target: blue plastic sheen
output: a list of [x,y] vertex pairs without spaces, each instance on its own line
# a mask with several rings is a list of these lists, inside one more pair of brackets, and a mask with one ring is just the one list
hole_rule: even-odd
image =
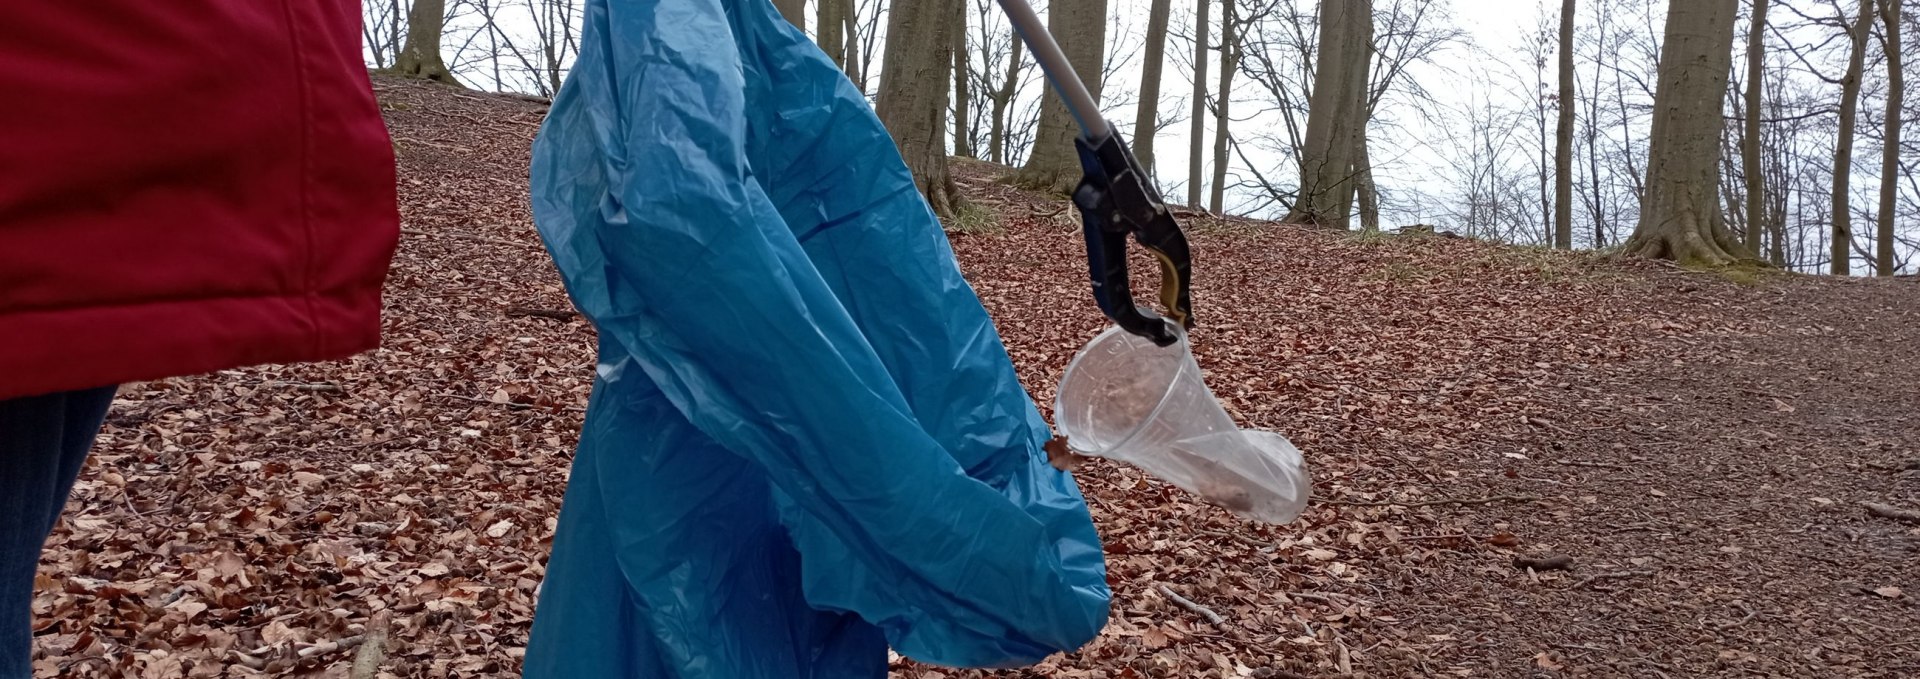
[[1052,433],[1021,384],[1002,342],[884,127],[852,83],[766,0],[588,0],[579,56],[535,142],[531,176],[536,224],[572,298],[599,331],[598,371],[543,583],[523,672],[529,678],[623,677],[727,679],[882,678],[889,645],[906,657],[937,665],[989,668],[1027,665],[1089,642],[1106,623],[1110,599],[1100,542],[1075,482],[1048,464],[1042,446]]

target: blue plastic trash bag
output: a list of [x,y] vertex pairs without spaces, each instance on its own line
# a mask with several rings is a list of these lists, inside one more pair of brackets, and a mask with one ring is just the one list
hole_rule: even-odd
[[1069,476],[1049,466],[1041,447],[1051,432],[1020,385],[1003,345],[881,123],[844,75],[766,0],[589,0],[578,62],[552,106],[534,149],[532,177],[535,221],[575,303],[599,330],[599,370],[566,495],[525,661],[525,676],[749,679],[884,678],[887,646],[924,663],[970,667],[1021,666],[1085,644],[1105,625],[1110,600],[1101,548],[1082,497]]

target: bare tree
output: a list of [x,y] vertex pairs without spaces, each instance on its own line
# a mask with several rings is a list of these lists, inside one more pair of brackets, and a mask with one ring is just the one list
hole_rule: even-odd
[[971,113],[973,102],[969,89],[973,75],[970,65],[967,32],[968,23],[966,2],[959,0],[949,0],[952,7],[955,22],[952,29],[954,43],[951,50],[953,60],[954,110],[954,126],[953,155],[971,157],[975,156],[970,137],[972,132]]
[[839,67],[844,71],[847,67],[847,31],[852,8],[850,0],[816,0],[816,42],[823,52]]
[[1227,155],[1231,120],[1230,109],[1233,77],[1238,67],[1240,43],[1236,30],[1239,19],[1236,14],[1235,0],[1222,0],[1222,38],[1219,46],[1220,58],[1219,83],[1215,100],[1215,135],[1213,155],[1213,174],[1209,210],[1217,214],[1223,214],[1226,178],[1229,160]]
[[1636,230],[1626,247],[1630,254],[1708,265],[1725,265],[1738,260],[1742,247],[1728,234],[1719,213],[1719,164],[1723,103],[1731,61],[1731,43],[1738,0],[1670,0],[1658,73],[1644,204]]
[[1745,112],[1742,142],[1742,171],[1745,188],[1745,244],[1754,254],[1761,252],[1766,200],[1765,183],[1761,167],[1761,140],[1762,92],[1765,77],[1764,66],[1765,47],[1764,32],[1767,25],[1768,0],[1753,0],[1747,44],[1747,66],[1743,100]]
[[1554,246],[1561,249],[1572,249],[1572,157],[1573,153],[1575,72],[1573,55],[1576,0],[1563,0],[1560,16],[1558,51],[1558,81],[1559,91],[1555,102],[1558,112],[1555,157]]
[[396,60],[393,71],[399,75],[436,81],[462,87],[449,70],[441,54],[441,39],[446,20],[445,0],[415,0],[408,14],[406,41]]
[[773,0],[778,10],[790,23],[804,31],[806,27],[805,12],[805,0]]
[[1888,91],[1886,101],[1880,183],[1879,207],[1877,217],[1875,268],[1878,276],[1891,276],[1896,272],[1894,223],[1897,208],[1898,178],[1901,173],[1900,159],[1904,90],[1900,8],[1894,0],[1880,0],[1879,6],[1883,27],[1882,35],[1886,60]]
[[1850,50],[1846,73],[1842,80],[1842,96],[1839,114],[1839,126],[1833,160],[1832,191],[1832,232],[1830,244],[1830,274],[1844,276],[1850,274],[1852,236],[1849,180],[1852,174],[1852,152],[1868,33],[1875,13],[1874,0],[1861,0],[1859,11],[1850,30]]
[[[1078,134],[1078,125],[1055,90],[1049,87],[1043,93],[1040,122],[1031,155],[1015,178],[1018,184],[1065,193],[1071,191],[1081,177],[1077,152],[1072,141]],[[1107,0],[1053,0],[1048,9],[1048,27],[1069,62],[1086,83],[1088,90],[1096,102],[1100,101],[1102,90],[1103,58],[1106,48]],[[1087,115],[1100,115],[1096,110]]]
[[1158,129],[1158,111],[1168,29],[1171,0],[1151,0],[1146,34],[1145,61],[1142,71],[1140,93],[1131,147],[1148,175],[1153,176],[1155,136]]
[[948,102],[952,17],[950,3],[960,0],[917,0],[896,5],[890,12],[878,102],[875,110],[889,131],[930,207],[942,218],[954,217],[964,202],[949,172],[945,140]]
[[1196,19],[1194,31],[1194,93],[1191,101],[1189,170],[1188,175],[1188,205],[1195,210],[1202,209],[1203,181],[1203,147],[1205,136],[1205,103],[1207,95],[1208,43],[1210,28],[1208,16],[1210,6],[1213,0],[1196,0]]
[[1368,82],[1369,48],[1373,18],[1371,0],[1323,1],[1320,8],[1319,46],[1307,126],[1300,165],[1301,177],[1297,200],[1285,221],[1343,229],[1348,229],[1355,186],[1353,175],[1357,148],[1354,125],[1364,125],[1364,93]]

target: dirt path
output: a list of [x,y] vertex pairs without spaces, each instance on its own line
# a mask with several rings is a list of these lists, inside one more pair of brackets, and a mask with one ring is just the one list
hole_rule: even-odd
[[[1749,286],[1663,267],[1442,238],[1350,237],[1249,222],[1196,219],[1198,352],[1214,391],[1243,423],[1283,431],[1309,456],[1316,505],[1290,526],[1252,526],[1130,470],[1098,462],[1081,472],[1107,549],[1116,602],[1106,634],[1079,652],[1000,677],[1920,676],[1920,526],[1866,516],[1862,500],[1920,509],[1920,472],[1894,469],[1920,456],[1920,283],[1783,278]],[[389,287],[385,348],[339,364],[240,370],[126,387],[47,558],[37,611],[40,676],[341,676],[379,619],[392,620],[382,668],[398,677],[513,677],[591,377],[593,330],[569,309],[525,206],[526,152],[542,111],[528,103],[380,79],[377,83],[401,157],[405,234]],[[980,164],[960,163],[968,195],[1003,217],[998,230],[954,235],[955,250],[1043,405],[1071,354],[1102,326],[1085,290],[1082,242],[1062,201],[1007,190]],[[1516,555],[1569,554],[1573,570],[1530,573],[1512,566]],[[1225,617],[1219,626],[1169,601],[1171,590]],[[986,675],[901,664],[897,678]]]

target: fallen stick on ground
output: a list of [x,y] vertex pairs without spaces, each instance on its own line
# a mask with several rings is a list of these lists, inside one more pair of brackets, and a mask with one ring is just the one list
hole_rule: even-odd
[[1734,605],[1744,611],[1745,616],[1736,621],[1716,625],[1716,629],[1725,630],[1740,626],[1753,619],[1756,615],[1756,611],[1741,602],[1734,602]]
[[1920,511],[1904,509],[1885,504],[1866,502],[1862,503],[1870,515],[1882,518],[1920,523]]
[[365,640],[364,635],[355,635],[332,641],[319,643],[301,649],[296,653],[297,657],[304,659],[319,655],[330,653],[343,649],[353,648],[361,645]]
[[1601,580],[1620,579],[1651,575],[1652,571],[1622,571],[1624,572],[1601,573],[1589,575],[1573,583],[1568,589],[1573,590],[1582,588]]
[[384,658],[390,620],[387,611],[382,611],[374,616],[365,635],[365,639],[354,659],[349,675],[350,679],[375,679]]
[[1325,504],[1352,506],[1399,506],[1408,508],[1442,505],[1476,505],[1507,501],[1518,502],[1529,502],[1541,500],[1538,496],[1501,495],[1480,498],[1460,499],[1447,499],[1413,502],[1390,501],[1386,502],[1373,502],[1330,500],[1321,501]]
[[1564,460],[1555,460],[1556,464],[1570,466],[1625,470],[1629,468],[1624,465],[1595,462]]
[[1574,562],[1573,557],[1565,555],[1543,555],[1541,556],[1515,556],[1512,563],[1515,568],[1524,570],[1529,569],[1536,571],[1559,570],[1566,570],[1571,568]]
[[563,321],[569,321],[579,316],[578,312],[570,310],[559,310],[514,306],[506,309],[504,313],[509,317],[537,317]]
[[1222,625],[1226,619],[1214,611],[1182,596],[1175,592],[1168,585],[1161,585],[1158,590],[1172,602],[1179,606],[1204,618],[1209,622],[1215,625]]

